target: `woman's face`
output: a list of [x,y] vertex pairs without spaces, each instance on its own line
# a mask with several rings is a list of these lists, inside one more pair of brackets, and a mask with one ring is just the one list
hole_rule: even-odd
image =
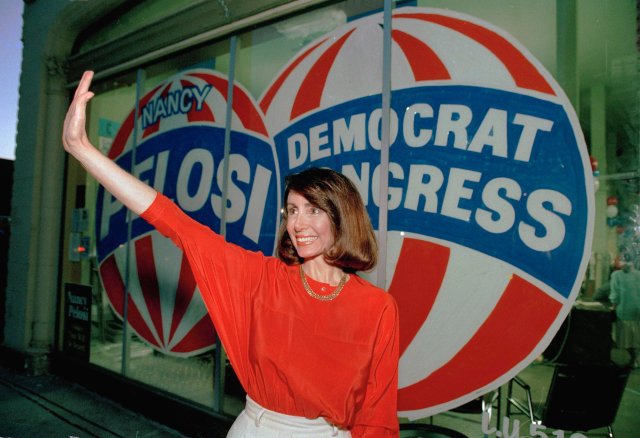
[[289,236],[299,256],[305,260],[317,257],[325,253],[334,244],[334,238],[329,217],[325,211],[316,206],[311,204],[306,198],[299,194],[293,191],[288,194],[286,207],[286,225]]

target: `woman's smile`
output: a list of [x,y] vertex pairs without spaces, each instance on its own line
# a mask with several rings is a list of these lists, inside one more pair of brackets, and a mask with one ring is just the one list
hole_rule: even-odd
[[296,241],[298,245],[309,245],[313,243],[318,239],[317,236],[296,236]]

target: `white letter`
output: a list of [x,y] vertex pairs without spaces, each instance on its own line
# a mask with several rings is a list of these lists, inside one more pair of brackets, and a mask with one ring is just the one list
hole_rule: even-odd
[[445,193],[441,213],[444,215],[467,222],[470,220],[471,211],[460,208],[459,203],[460,199],[471,199],[473,194],[473,190],[463,186],[466,181],[478,182],[483,174],[478,172],[456,168],[451,168]]
[[146,129],[146,128],[154,123],[156,119],[154,115],[154,106],[153,102],[150,102],[142,108],[142,129]]
[[[402,187],[394,187],[391,185],[391,181],[389,181],[389,186],[388,190],[389,194],[388,207],[389,210],[394,210],[400,207],[402,201],[403,191]],[[399,179],[404,180],[404,171],[402,167],[398,163],[392,162],[389,165],[389,172],[394,179]]]
[[415,132],[415,122],[416,114],[424,118],[433,117],[433,110],[431,106],[427,104],[413,104],[407,108],[403,122],[403,132],[406,144],[411,147],[420,147],[426,145],[432,137],[432,130],[428,129],[420,129],[418,133]]
[[192,100],[193,92],[188,88],[184,89],[183,89],[180,102],[180,109],[183,114],[189,112],[192,106]]
[[509,417],[503,417],[503,421],[502,434],[504,438],[519,438],[520,426],[520,421],[516,419],[513,420],[513,430],[510,429],[510,421]]
[[531,423],[529,429],[529,433],[531,436],[531,438],[537,437],[542,438],[548,438],[548,435],[541,431],[546,429],[546,427],[545,426],[541,424]]
[[[308,142],[307,137],[301,133],[297,133],[288,138],[287,142],[288,148],[289,168],[292,169],[301,165],[307,160],[308,154]],[[299,150],[299,154],[297,153]]]
[[[186,211],[197,211],[203,207],[210,192],[213,176],[214,161],[210,152],[201,148],[197,148],[189,151],[182,162],[180,167],[176,184],[176,195],[178,204]],[[196,164],[200,164],[202,168],[197,189],[193,197],[189,192],[188,184],[192,173],[193,168]]]
[[513,124],[522,125],[523,129],[515,151],[514,159],[516,160],[528,162],[530,159],[532,149],[535,139],[538,130],[550,132],[553,126],[553,121],[532,116],[520,114],[516,114]]
[[197,87],[192,88],[194,96],[196,100],[196,108],[199,112],[202,108],[203,103],[210,91],[212,87],[210,84],[206,84],[201,90]]
[[260,230],[264,214],[266,201],[271,178],[272,172],[258,164],[253,181],[247,213],[243,230],[243,234],[257,244],[260,236]]
[[[511,228],[515,222],[515,211],[512,205],[504,198],[508,198],[516,201],[520,199],[522,194],[521,189],[517,182],[508,178],[496,178],[487,183],[482,192],[482,200],[484,204],[489,210],[478,208],[475,214],[475,220],[485,230],[492,233],[501,233],[505,232]],[[504,192],[504,197],[499,196],[501,191]],[[498,217],[493,218],[494,214]]]
[[310,161],[316,161],[316,160],[328,157],[331,155],[330,149],[326,148],[323,150],[321,147],[328,144],[328,139],[326,134],[328,127],[328,123],[323,123],[323,124],[310,128],[309,133],[309,139]]
[[[438,206],[438,201],[437,192],[442,186],[444,179],[443,173],[439,168],[429,165],[416,165],[410,165],[409,177],[404,207],[416,211],[418,210],[418,205],[421,195],[425,198],[424,212],[437,212]],[[425,175],[429,176],[428,182],[424,184],[423,180]]]
[[[560,246],[564,240],[565,234],[565,226],[563,220],[559,216],[553,213],[560,213],[569,216],[572,210],[572,206],[570,200],[562,194],[556,191],[543,189],[540,189],[532,192],[527,199],[527,210],[533,219],[537,221],[544,227],[545,231],[543,235],[539,237],[536,234],[534,227],[523,222],[519,224],[519,234],[523,242],[532,249],[542,252],[550,251]],[[545,203],[551,203],[551,211],[545,208]]]
[[365,113],[352,114],[348,126],[344,117],[333,121],[333,152],[335,156],[343,151],[346,152],[353,150],[365,150],[366,146],[365,117]]
[[179,103],[181,95],[179,89],[178,91],[170,92],[167,96],[167,103],[168,113],[173,115],[174,114],[178,114],[179,112]]
[[[382,116],[381,109],[378,108],[373,111],[370,116],[368,126],[369,143],[373,149],[380,150],[382,142],[381,139],[381,121]],[[398,116],[392,108],[390,114],[390,123],[389,146],[392,145],[397,137],[398,129]]]
[[[240,188],[234,183],[234,174],[239,182],[250,183],[250,166],[248,161],[244,156],[237,154],[230,154],[229,159],[228,178],[226,202],[225,219],[225,223],[232,223],[237,221],[242,218],[246,205],[246,199],[244,194]],[[210,198],[210,202],[215,214],[222,219],[222,212],[221,208],[222,200],[220,196],[212,194]],[[216,179],[218,185],[222,190],[224,179],[224,164],[225,160],[223,159],[218,167]]]
[[158,119],[162,118],[167,116],[167,114],[165,106],[164,98],[160,97],[156,100],[155,109],[154,121],[158,121]]
[[497,428],[490,428],[490,424],[491,418],[490,413],[483,410],[482,415],[482,431],[485,436],[487,436],[497,432]]
[[[436,135],[434,145],[439,146],[446,146],[449,134],[454,133],[454,140],[453,147],[461,149],[466,149],[468,141],[467,136],[467,129],[472,117],[472,112],[468,107],[463,105],[444,104],[440,106],[437,122]],[[454,120],[454,115],[456,116]]]
[[[388,191],[388,204],[387,206],[388,210],[393,210],[398,208],[402,201],[402,188],[389,186]],[[380,195],[379,197],[380,181],[380,164],[375,169],[372,178],[372,188],[374,203],[378,207],[379,203]],[[389,165],[389,174],[397,179],[404,179],[404,173],[402,168],[398,163],[390,162]]]
[[508,156],[507,135],[507,111],[490,108],[475,134],[467,150],[480,153],[485,146],[492,146],[492,155],[505,158]]

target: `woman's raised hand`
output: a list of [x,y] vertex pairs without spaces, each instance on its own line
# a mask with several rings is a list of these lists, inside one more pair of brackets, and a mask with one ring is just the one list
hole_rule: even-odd
[[66,151],[74,155],[83,147],[93,147],[89,141],[86,131],[86,108],[88,101],[95,95],[89,89],[93,76],[93,71],[86,71],[82,77],[75,92],[74,98],[70,105],[64,121],[62,137],[63,144]]
[[94,72],[88,71],[83,74],[65,118],[63,127],[62,140],[65,150],[75,157],[92,176],[99,182],[114,196],[135,213],[140,214],[152,203],[156,195],[156,191],[152,188],[121,168],[92,145],[87,135],[86,128],[86,107],[88,102],[94,95],[89,89]]

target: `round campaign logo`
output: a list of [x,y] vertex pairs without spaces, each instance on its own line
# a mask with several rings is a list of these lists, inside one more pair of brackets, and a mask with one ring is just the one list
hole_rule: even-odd
[[[403,7],[394,9],[392,20],[391,89],[388,214],[387,290],[397,299],[400,315],[399,415],[414,419],[451,409],[508,381],[544,351],[569,311],[577,293],[590,253],[594,209],[590,166],[587,149],[572,106],[557,83],[535,58],[509,34],[473,17],[436,9]],[[374,224],[378,229],[380,165],[383,16],[378,13],[349,23],[309,44],[284,67],[259,100],[274,139],[282,175],[311,166],[333,167],[350,177],[359,189]]]
[[[140,100],[137,121],[133,110],[122,125],[111,146],[109,157],[171,199],[193,218],[219,233],[223,216],[227,240],[252,250],[258,250],[268,254],[273,253],[280,208],[279,203],[280,181],[273,144],[268,135],[263,117],[255,102],[243,88],[234,84],[231,100],[227,98],[229,83],[227,78],[212,70],[195,69],[180,73],[157,86]],[[128,320],[136,334],[155,348],[168,354],[189,355],[201,353],[214,345],[215,333],[189,266],[181,251],[140,218],[135,217],[128,223],[126,208],[101,187],[97,197],[96,225],[98,258],[101,279],[113,310],[122,318],[125,305],[125,287],[128,291]],[[225,157],[225,135],[231,140],[229,154]],[[227,198],[221,196],[226,174]],[[229,133],[225,128],[227,119],[231,121]],[[227,117],[227,109],[230,105],[232,113]],[[134,132],[138,132],[138,139],[134,142]]]

